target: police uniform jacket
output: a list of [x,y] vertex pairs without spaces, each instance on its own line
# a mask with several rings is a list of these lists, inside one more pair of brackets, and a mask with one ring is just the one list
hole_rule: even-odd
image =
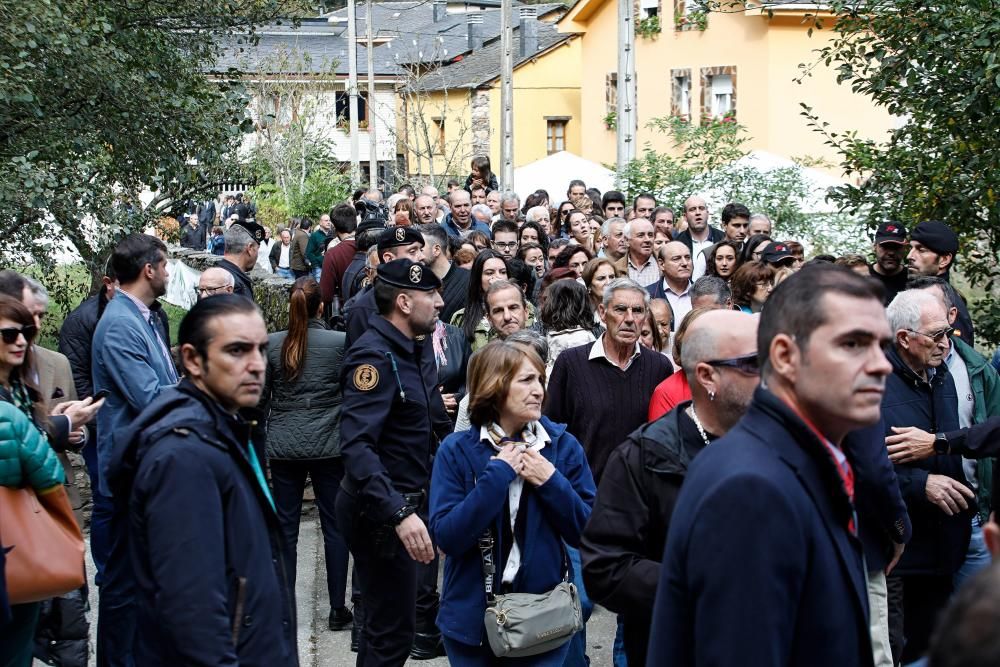
[[437,372],[432,356],[424,351],[431,343],[429,336],[425,342],[410,340],[384,317],[372,317],[366,332],[349,348],[344,363],[344,396],[341,414],[341,438],[345,469],[344,488],[357,496],[361,509],[372,522],[385,523],[406,504],[402,494],[420,492],[426,489],[430,477],[431,459],[438,440],[451,432],[452,427],[444,412],[443,403],[437,388]]

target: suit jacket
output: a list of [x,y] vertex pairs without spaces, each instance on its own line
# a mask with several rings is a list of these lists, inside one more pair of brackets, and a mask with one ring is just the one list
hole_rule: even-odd
[[295,271],[305,271],[311,268],[307,254],[307,249],[310,236],[308,232],[299,228],[294,231],[291,241],[290,260],[290,268]]
[[[684,243],[693,254],[693,240],[689,230],[685,230],[674,237],[674,240]],[[713,244],[725,239],[725,234],[722,230],[709,226],[709,239]]]
[[[78,399],[71,366],[68,358],[64,355],[36,345],[33,350],[40,393],[51,406],[64,401],[74,401]],[[66,474],[66,490],[79,525],[83,527],[82,500],[76,487],[72,464],[65,450],[56,452]],[[66,428],[68,432],[68,422]]]
[[176,383],[177,377],[172,361],[166,357],[154,332],[131,299],[122,293],[109,302],[95,330],[92,345],[92,364],[93,388],[95,392],[107,389],[110,393],[97,416],[97,437],[96,448],[98,457],[99,487],[104,495],[111,496],[106,479],[114,435],[122,432],[137,415],[156,398],[162,389]]
[[872,666],[873,660],[868,617],[867,587],[860,539],[848,528],[854,510],[832,457],[818,436],[782,401],[766,389],[758,388],[747,413],[735,428],[701,452],[690,467],[671,519],[656,600],[647,665],[809,665],[813,667]]

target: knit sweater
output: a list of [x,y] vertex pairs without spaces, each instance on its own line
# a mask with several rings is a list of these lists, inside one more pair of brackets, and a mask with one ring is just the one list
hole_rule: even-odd
[[549,378],[547,403],[544,413],[554,422],[567,424],[567,428],[582,444],[595,479],[599,480],[606,462],[612,451],[636,429],[646,422],[648,405],[655,387],[674,371],[667,357],[645,348],[640,348],[640,354],[624,372],[604,358],[589,360],[591,348],[600,341],[569,349],[560,354]]

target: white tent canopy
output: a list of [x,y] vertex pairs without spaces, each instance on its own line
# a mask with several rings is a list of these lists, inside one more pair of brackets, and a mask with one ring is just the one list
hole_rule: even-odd
[[566,151],[561,151],[515,169],[513,189],[523,198],[538,189],[545,189],[549,194],[552,205],[556,205],[564,199],[570,181],[574,179],[584,180],[588,188],[594,187],[603,192],[614,188],[615,173],[601,165]]

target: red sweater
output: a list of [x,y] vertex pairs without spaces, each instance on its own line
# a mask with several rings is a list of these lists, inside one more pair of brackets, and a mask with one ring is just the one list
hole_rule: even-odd
[[321,295],[324,303],[330,303],[335,295],[340,299],[340,290],[344,272],[353,258],[356,251],[355,239],[346,239],[324,254],[320,283]]

